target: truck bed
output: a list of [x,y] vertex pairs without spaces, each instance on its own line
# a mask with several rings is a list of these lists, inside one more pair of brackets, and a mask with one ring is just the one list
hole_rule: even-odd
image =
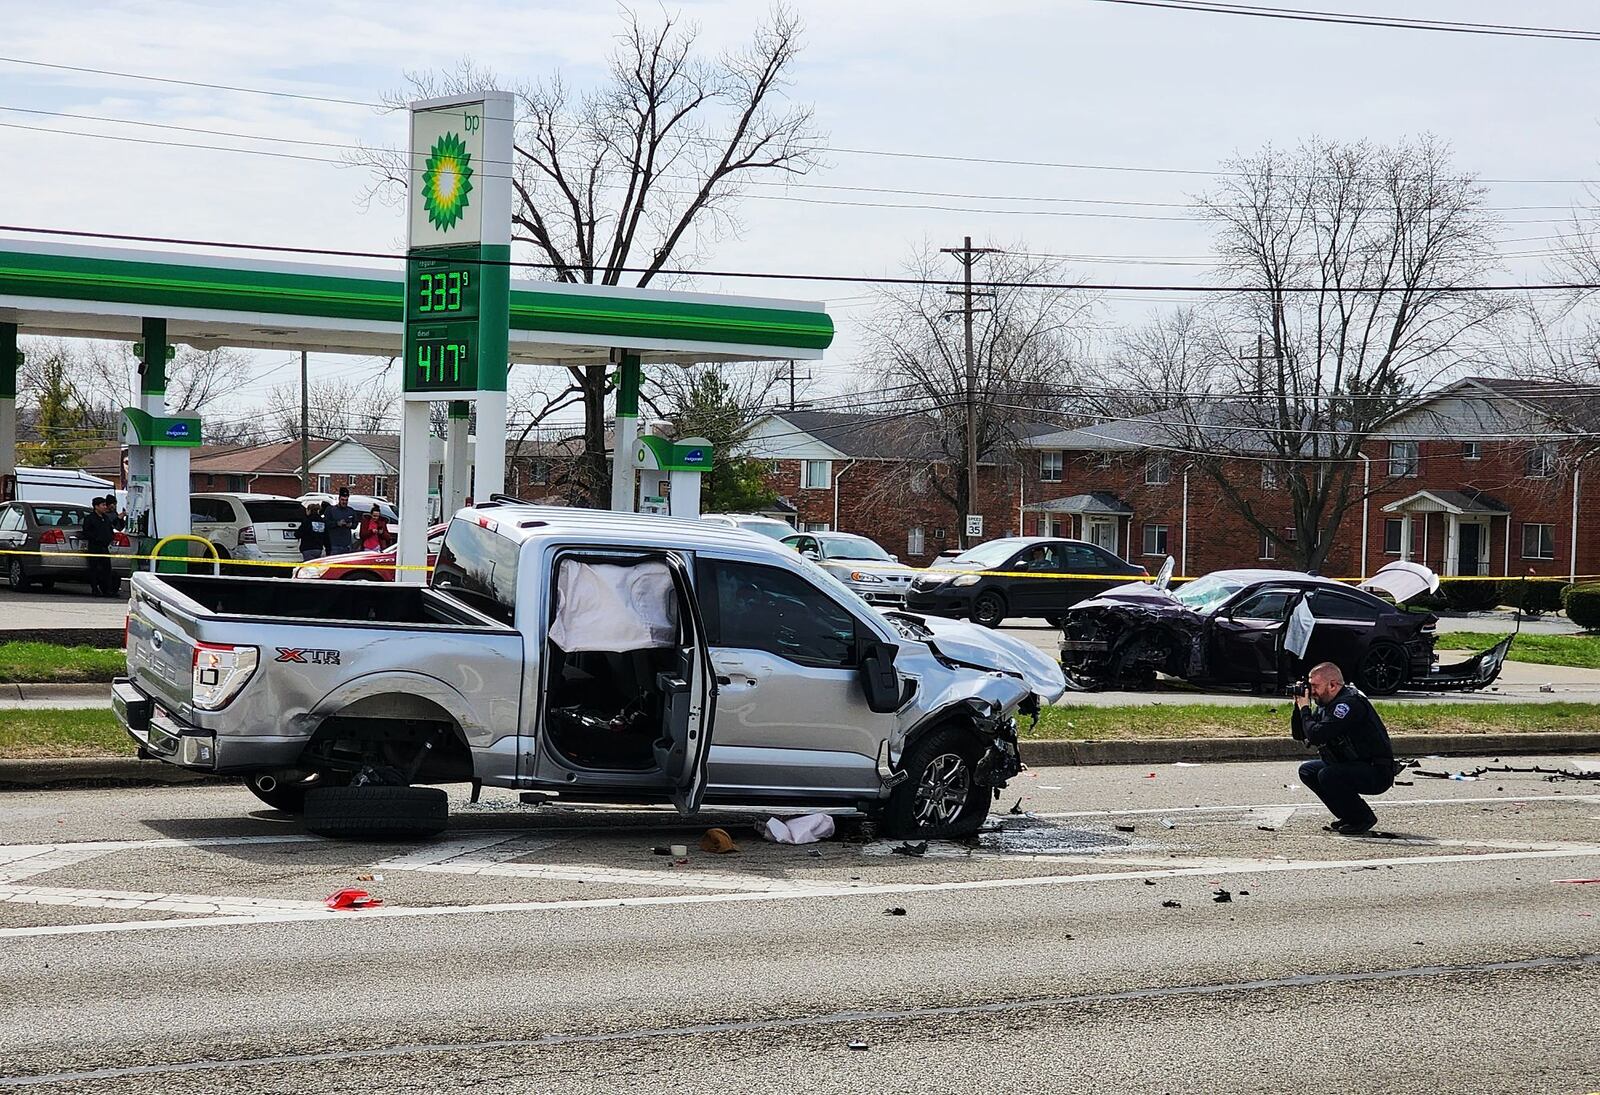
[[318,581],[272,578],[165,575],[140,575],[134,580],[135,592],[152,580],[171,588],[209,614],[220,616],[307,620],[326,624],[432,626],[496,629],[499,625],[468,609],[461,602],[423,586],[384,582]]

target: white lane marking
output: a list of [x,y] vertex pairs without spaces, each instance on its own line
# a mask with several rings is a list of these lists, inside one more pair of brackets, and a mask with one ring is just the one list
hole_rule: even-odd
[[[1034,812],[1033,817],[1055,819],[1244,812],[1263,809],[1307,808],[1318,804],[1309,802],[1184,807],[1180,806],[1118,810],[1094,810],[1055,812]],[[1553,802],[1600,803],[1600,795],[1578,794],[1574,795],[1532,795],[1422,799],[1388,798],[1384,797],[1374,800],[1379,807],[1443,806],[1506,803]]]
[[318,901],[89,889],[59,887],[0,885],[0,902],[23,904],[54,905],[161,912],[244,916],[325,910],[323,903]]
[[117,851],[154,848],[223,846],[249,844],[299,843],[324,839],[312,836],[241,836],[191,839],[168,838],[122,841],[85,841],[48,844],[0,845],[0,884],[17,883],[42,873],[76,865]]
[[642,896],[617,898],[402,907],[390,905],[347,913],[332,913],[322,910],[251,916],[217,916],[106,923],[0,928],[0,938],[101,934],[218,926],[274,924],[296,922],[352,922],[487,913],[536,913],[608,908],[715,904],[1025,888],[1220,874],[1240,875],[1327,871],[1372,866],[1423,867],[1550,859],[1600,858],[1600,845],[1590,845],[1579,851],[1563,850],[1404,856],[1318,861],[1268,861],[1227,866],[1209,864],[1142,871],[1110,872],[925,883],[905,883],[790,890]]

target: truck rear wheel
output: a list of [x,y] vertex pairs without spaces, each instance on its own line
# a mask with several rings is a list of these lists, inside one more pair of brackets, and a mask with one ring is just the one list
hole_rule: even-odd
[[362,840],[403,840],[430,837],[442,832],[448,825],[448,795],[444,790],[428,787],[366,785],[357,787],[313,787],[306,792],[304,819],[306,829],[315,834],[337,839]]

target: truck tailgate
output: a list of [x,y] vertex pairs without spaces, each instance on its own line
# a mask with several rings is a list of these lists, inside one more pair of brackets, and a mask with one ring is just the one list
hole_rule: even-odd
[[195,619],[175,613],[169,618],[154,600],[146,596],[134,596],[127,624],[127,658],[129,675],[143,691],[168,710],[176,711],[189,706],[192,700],[194,652],[198,643],[193,631]]

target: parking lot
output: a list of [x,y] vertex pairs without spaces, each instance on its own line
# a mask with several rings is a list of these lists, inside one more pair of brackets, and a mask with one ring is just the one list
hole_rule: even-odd
[[[1600,1056],[1559,1033],[1583,1028],[1600,975],[1591,958],[1600,887],[1561,882],[1600,871],[1600,783],[1511,772],[1464,782],[1418,778],[1377,802],[1386,836],[1335,838],[1287,764],[1036,769],[1023,775],[976,842],[901,846],[842,818],[840,838],[807,847],[763,844],[753,830],[764,815],[715,810],[691,823],[656,809],[524,806],[506,792],[455,804],[449,832],[423,844],[343,844],[317,839],[232,786],[13,793],[0,798],[0,934],[11,987],[0,1007],[0,1086],[85,1091],[336,1090],[352,1085],[452,1091],[491,1081],[515,1090],[611,1090],[628,1077],[650,1091],[672,1082],[750,1090],[854,1090],[918,1061],[943,1067],[952,1086],[1054,1074],[1053,1090],[1168,1090],[1176,1069],[1186,1090],[1327,1090],[1260,1048],[1323,1036],[1314,1025],[1381,1011],[1385,1024],[1362,1033],[1369,1091],[1449,1063],[1454,1043],[1411,1043],[1429,1013],[1415,998],[1444,984],[1480,1053],[1484,1090],[1579,1090]],[[359,911],[329,911],[323,899],[345,887],[363,888],[384,904]],[[727,827],[741,850],[715,857],[697,846],[708,826]],[[1594,758],[1528,758],[1579,775],[1600,770]],[[1216,1056],[1229,1023],[1260,1042]],[[677,842],[689,846],[685,864],[653,851]],[[1197,1061],[1193,1039],[1211,1035],[1210,1060]],[[1544,1069],[1557,1051],[1574,1072]],[[1136,1029],[1138,1053],[1116,1056]],[[156,1019],[141,1001],[167,1001]]]

